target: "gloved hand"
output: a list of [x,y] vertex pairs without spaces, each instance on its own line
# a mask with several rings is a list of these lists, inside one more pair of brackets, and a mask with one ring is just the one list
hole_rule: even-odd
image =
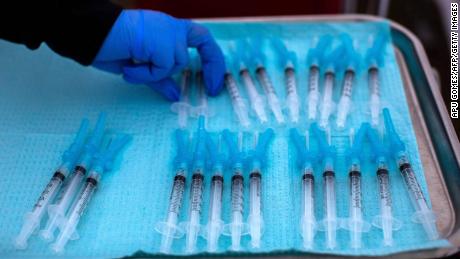
[[170,76],[184,68],[189,62],[187,47],[196,47],[200,56],[204,77],[204,81],[208,94],[213,96],[218,94],[222,89],[225,70],[224,58],[221,50],[206,28],[189,20],[175,18],[160,12],[145,10],[124,10],[120,14],[92,64],[97,68],[117,74],[123,74],[124,79],[134,84],[145,84],[157,91],[171,101],[178,101],[180,96],[179,88]]

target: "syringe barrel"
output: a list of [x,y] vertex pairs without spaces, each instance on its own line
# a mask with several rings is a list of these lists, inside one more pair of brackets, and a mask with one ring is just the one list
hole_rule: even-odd
[[327,72],[325,75],[325,83],[323,99],[325,101],[329,101],[332,97],[334,82],[335,75],[331,72]]
[[40,223],[45,213],[48,206],[53,200],[58,192],[65,178],[68,174],[68,170],[67,167],[63,166],[56,171],[42,192],[35,204],[31,212],[27,213],[22,227],[20,232],[15,241],[15,247],[18,249],[25,249],[27,246],[27,242],[30,236],[40,227]]
[[414,208],[416,212],[414,218],[418,223],[422,224],[423,227],[427,235],[430,240],[434,240],[439,238],[439,234],[436,225],[436,216],[428,206],[427,202],[414,172],[405,154],[399,154],[398,165],[403,178],[411,200]]
[[376,126],[379,122],[380,106],[380,88],[378,76],[378,69],[375,67],[373,67],[368,70],[368,80],[370,96],[370,103],[371,119],[372,125]]
[[326,232],[326,245],[328,249],[334,249],[336,246],[336,234],[338,222],[337,221],[337,216],[335,184],[335,174],[332,169],[332,165],[327,166],[329,162],[326,161],[325,171],[323,173],[323,179],[324,185],[323,190],[324,194],[324,205],[325,217],[323,221],[324,228]]
[[300,106],[299,95],[297,92],[297,84],[295,76],[295,72],[293,68],[292,67],[288,67],[284,70],[284,74],[286,82],[286,93],[287,91],[286,98],[287,106],[289,110],[289,114],[291,119],[291,121],[295,123],[299,121]]
[[80,165],[75,167],[74,172],[70,175],[70,179],[64,185],[57,199],[55,204],[49,206],[48,213],[49,211],[49,217],[46,224],[45,228],[40,233],[41,237],[46,241],[51,241],[53,238],[54,232],[65,216],[71,204],[75,199],[75,197],[79,197],[76,194],[83,180],[86,173],[86,168]]
[[[35,204],[32,211],[26,215],[25,221],[20,233],[16,242],[16,247],[20,249],[24,249],[27,245],[27,241],[30,236],[39,226],[48,206],[53,200],[58,192],[68,172],[67,168],[62,167],[57,171],[56,171],[45,188],[42,192],[39,198]],[[48,240],[53,237],[49,237]],[[53,230],[54,233],[54,227]]]
[[271,93],[269,94],[267,94],[267,99],[269,103],[271,109],[274,115],[277,122],[280,123],[284,123],[284,117],[281,109],[281,105],[278,98],[275,94]]
[[250,186],[249,190],[250,194],[250,200],[249,204],[250,208],[249,216],[248,218],[249,230],[251,237],[251,245],[255,248],[259,248],[261,244],[261,240],[263,229],[264,224],[262,215],[261,186],[261,174],[259,170],[252,170],[249,177],[250,179]]
[[364,230],[363,228],[365,223],[362,218],[362,208],[361,185],[361,175],[360,171],[355,170],[351,169],[353,170],[349,172],[350,192],[350,203],[349,210],[350,216],[349,223],[349,227],[351,243],[351,247],[355,249],[361,248],[362,238],[362,234],[361,234]]
[[319,68],[316,66],[311,66],[309,72],[309,77],[308,84],[309,82],[308,89],[308,93],[320,91],[319,90]]
[[351,107],[352,98],[353,82],[355,74],[352,70],[347,70],[345,73],[345,78],[344,76],[342,91],[338,106],[337,117],[337,126],[342,129],[345,125],[345,123]]
[[242,233],[245,231],[243,221],[243,216],[241,211],[232,211],[232,215],[230,227],[231,239],[232,246],[231,244],[231,249],[236,251],[241,249],[240,248],[241,236],[246,233]]
[[258,216],[261,215],[261,205],[262,207],[261,198],[261,174],[259,170],[255,170],[250,173],[249,179],[250,181],[250,186],[249,190],[250,194],[250,215]]
[[241,167],[237,166],[233,169],[233,175],[231,181],[231,212],[232,210],[231,219],[230,230],[232,242],[231,250],[240,250],[240,244],[241,236],[244,230],[243,217],[244,196],[243,193],[244,183],[244,179],[242,174]]
[[187,126],[188,114],[188,107],[185,106],[187,105],[180,104],[180,106],[178,108],[178,123],[179,127],[183,129],[184,128]]
[[243,191],[244,189],[244,180],[242,172],[242,167],[241,163],[235,163],[233,166],[233,175],[231,179],[231,222],[229,225],[229,231],[231,236],[232,242],[231,250],[239,250],[240,248],[241,235],[243,235],[245,230],[245,225],[243,222],[244,195]]
[[399,168],[410,197],[412,203],[414,208],[417,212],[422,211],[426,211],[430,210],[427,203],[422,190],[416,177],[415,173],[412,168],[410,164],[404,158],[399,161]]
[[325,205],[326,219],[329,221],[335,221],[337,217],[336,212],[336,203],[335,182],[335,173],[332,171],[326,171],[323,173],[324,185],[324,197]]
[[252,108],[261,122],[264,123],[268,121],[267,115],[265,111],[265,105],[263,101],[261,96],[259,94],[256,89],[256,87],[247,69],[240,70],[240,74],[242,78],[248,94],[250,99],[251,105]]
[[211,184],[211,196],[210,205],[209,222],[214,222],[221,221],[222,196],[223,192],[223,177],[220,175],[216,174],[212,177]]
[[250,123],[248,115],[248,111],[246,106],[241,96],[237,85],[236,82],[233,77],[229,72],[225,76],[225,84],[231,100],[233,108],[239,121],[243,127],[248,127]]
[[285,79],[286,91],[288,96],[291,95],[297,96],[297,87],[295,75],[295,70],[291,67],[287,67],[285,70]]
[[198,86],[199,102],[199,106],[205,111],[207,111],[208,103],[207,97],[206,88],[204,84],[203,77],[203,73],[204,72],[200,71],[196,73],[196,83]]
[[300,223],[300,234],[302,235],[304,248],[307,249],[311,249],[313,246],[314,238],[316,230],[316,221],[314,211],[314,180],[313,169],[310,163],[307,162],[304,166],[302,172],[302,213]]
[[324,90],[322,102],[322,107],[320,115],[320,125],[321,127],[325,127],[328,123],[329,118],[332,111],[333,100],[332,99],[333,90],[334,82],[334,74],[331,72],[327,72],[325,75]]
[[192,210],[190,215],[190,219],[189,219],[186,237],[186,252],[190,253],[194,252],[196,248],[196,244],[200,228],[200,211]]
[[379,75],[378,70],[376,67],[373,67],[368,70],[368,78],[369,90],[371,95],[375,95],[380,96],[380,87],[379,83],[378,76]]
[[235,174],[232,176],[231,191],[231,195],[232,213],[236,212],[243,213],[244,197],[243,193],[244,183],[244,179],[242,175],[240,174]]
[[195,211],[201,213],[202,206],[202,202],[203,186],[204,177],[201,170],[195,171],[192,177],[192,179],[190,191],[190,213],[192,213]]
[[341,96],[345,96],[351,98],[352,94],[353,86],[353,82],[355,75],[354,71],[352,70],[348,70],[345,72],[345,76],[343,80],[343,84]]
[[251,102],[256,102],[260,100],[261,98],[259,94],[256,89],[255,85],[247,69],[244,69],[240,71],[240,74],[242,78],[247,91],[249,96],[251,100]]
[[314,177],[313,173],[310,168],[306,169],[303,170],[302,181],[302,214],[304,218],[309,218],[314,220]]
[[60,194],[57,199],[56,204],[58,207],[58,209],[56,209],[64,214],[73,200],[77,191],[81,184],[87,171],[85,167],[81,165],[77,165],[74,170],[74,171],[70,176],[70,178],[64,186]]
[[55,243],[51,246],[52,249],[55,253],[60,254],[64,251],[64,248],[67,243],[76,230],[76,226],[77,222],[72,221],[69,219],[58,236]]
[[272,82],[266,71],[267,70],[263,67],[258,67],[256,70],[256,74],[259,81],[266,95],[270,94],[274,94],[276,97],[276,92]]
[[180,128],[184,128],[187,126],[187,122],[189,113],[190,106],[189,105],[189,92],[191,77],[191,70],[187,68],[182,73],[180,84],[181,95],[180,96],[180,101],[176,103],[174,103],[172,107],[173,111],[177,112],[178,116],[178,123]]
[[228,92],[230,96],[232,102],[234,106],[237,105],[241,105],[242,99],[237,85],[236,82],[233,77],[230,73],[227,73],[225,76],[225,85]]
[[180,100],[182,102],[188,103],[189,99],[189,92],[191,77],[191,70],[189,69],[185,69],[182,73],[181,82],[181,86],[180,84],[181,89],[181,93]]
[[29,212],[26,215],[21,229],[20,232],[14,241],[14,245],[16,249],[26,249],[28,244],[28,240],[35,230],[39,227],[40,223],[39,219],[33,214]]
[[57,171],[56,171],[42,192],[40,196],[34,206],[32,212],[37,218],[41,219],[45,212],[48,205],[52,202],[59,190],[69,171],[65,168],[61,168]]
[[180,174],[176,174],[174,178],[173,185],[170,196],[169,201],[168,214],[168,218],[171,213],[176,216],[179,215],[180,209],[182,205],[183,196],[185,188],[186,179],[185,175]]
[[358,171],[350,171],[349,175],[350,191],[350,212],[349,210],[351,220],[360,221],[362,220],[362,204],[361,183],[361,173]]
[[91,176],[86,179],[86,182],[83,188],[72,206],[72,208],[69,213],[69,220],[75,221],[77,225],[80,218],[84,212],[87,206],[91,200],[92,196],[94,193],[99,182],[98,179],[95,178]]
[[307,102],[308,106],[307,108],[308,112],[308,118],[311,120],[316,118],[317,109],[319,98],[319,68],[316,66],[311,66],[310,69],[309,74],[309,78],[308,83],[309,81],[308,90],[308,98]]
[[67,220],[64,225],[55,243],[52,247],[55,252],[58,253],[62,252],[64,248],[68,241],[75,232],[80,219],[90,201],[99,181],[91,177],[88,177],[85,184],[83,188],[77,197],[68,215]]
[[385,168],[379,168],[377,171],[377,177],[379,192],[381,216],[384,217],[392,219],[392,202],[391,195],[390,182],[389,173],[387,169]]

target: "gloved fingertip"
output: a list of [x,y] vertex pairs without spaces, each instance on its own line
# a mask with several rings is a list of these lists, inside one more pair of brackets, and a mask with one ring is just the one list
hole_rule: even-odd
[[156,82],[147,83],[148,86],[159,93],[169,101],[174,102],[175,102],[179,101],[180,97],[180,92],[179,88],[175,82],[170,78],[169,78]]
[[135,77],[133,77],[125,73],[123,73],[123,79],[129,83],[134,84],[144,84],[147,82],[144,80],[140,80],[139,78]]
[[167,97],[165,98],[172,102],[176,102],[180,101],[180,94],[178,90],[176,91],[169,92],[163,96]]
[[137,84],[144,83],[152,81],[154,81],[154,79],[151,74],[149,65],[147,64],[137,64],[133,65],[127,65],[123,66],[122,70],[123,72],[123,76],[125,80],[131,83]]
[[187,27],[188,28],[187,37],[187,41],[189,46],[194,47],[198,47],[203,44],[214,41],[214,40],[211,34],[208,29],[204,26],[200,24],[190,21]]
[[205,84],[210,86],[211,87],[207,87],[207,94],[211,96],[216,96],[222,91],[224,82],[222,77],[222,80],[218,81],[215,81],[211,83],[207,83]]
[[216,96],[217,95],[222,91],[224,84],[224,77],[226,69],[225,63],[223,62],[214,62],[216,63],[204,64],[203,68],[204,80],[208,95],[212,96]]

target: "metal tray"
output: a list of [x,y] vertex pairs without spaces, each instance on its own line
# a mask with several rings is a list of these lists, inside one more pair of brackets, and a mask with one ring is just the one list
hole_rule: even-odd
[[[401,253],[385,256],[389,258],[429,258],[446,256],[458,251],[460,246],[460,145],[451,121],[435,80],[428,60],[422,45],[415,35],[402,26],[389,20],[367,15],[321,15],[317,16],[287,16],[265,17],[246,17],[201,19],[198,21],[226,22],[230,23],[235,22],[300,22],[355,22],[386,21],[390,24],[393,43],[404,84],[407,99],[423,165],[430,195],[434,210],[438,216],[438,228],[441,234],[451,242],[454,247]],[[333,255],[305,254],[306,257],[337,258]],[[281,254],[272,254],[276,257],[289,258],[289,251]],[[298,258],[298,254],[291,258]]]

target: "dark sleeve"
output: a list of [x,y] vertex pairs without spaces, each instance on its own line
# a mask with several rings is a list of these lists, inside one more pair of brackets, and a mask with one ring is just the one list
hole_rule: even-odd
[[90,65],[97,54],[104,40],[121,11],[121,8],[113,4],[108,0],[80,0],[76,1],[62,0],[36,0],[30,1],[8,0],[0,5],[0,38],[13,42],[24,44],[31,49],[36,49],[43,42],[60,55],[71,58],[84,65]]

